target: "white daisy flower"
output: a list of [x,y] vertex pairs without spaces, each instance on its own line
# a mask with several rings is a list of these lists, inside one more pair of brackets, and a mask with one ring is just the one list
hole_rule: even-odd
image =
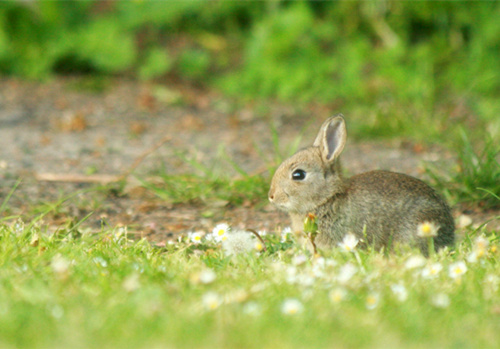
[[288,284],[293,284],[297,282],[297,278],[298,274],[297,268],[294,266],[288,266],[285,271],[285,279]]
[[408,293],[404,285],[400,283],[398,284],[394,284],[390,286],[391,290],[398,301],[402,302],[406,301],[408,297]]
[[254,301],[249,301],[251,302],[247,302],[243,307],[243,313],[247,315],[256,316],[260,315],[262,312],[262,308],[260,304]]
[[298,266],[303,264],[307,262],[308,258],[304,254],[300,254],[295,256],[294,256],[291,261],[293,265]]
[[292,233],[292,229],[290,227],[286,227],[282,230],[281,237],[281,241],[279,242],[283,243],[289,240]]
[[300,274],[298,274],[296,278],[296,284],[304,287],[308,287],[313,285],[315,281],[315,280],[314,276],[302,273]]
[[437,234],[439,227],[435,223],[431,222],[424,222],[420,224],[419,224],[417,228],[417,235],[420,237],[428,238],[429,237],[433,237],[437,236]]
[[258,235],[260,235],[262,237],[267,235],[267,231],[265,230],[259,230],[257,231]]
[[426,260],[423,256],[419,255],[414,255],[416,256],[411,256],[405,263],[405,268],[408,269],[413,269],[417,268],[422,267],[426,264]]
[[437,277],[443,268],[441,264],[439,263],[434,263],[430,265],[423,269],[421,274],[424,278],[428,279]]
[[354,234],[350,233],[349,233],[345,235],[342,242],[338,244],[341,248],[348,252],[353,252],[359,242],[359,240]]
[[192,243],[196,244],[200,244],[202,241],[204,234],[203,232],[189,232],[188,234],[188,238]]
[[476,251],[472,251],[467,257],[467,262],[471,263],[475,263],[477,262],[479,258],[478,259],[478,255]]
[[69,261],[61,255],[59,254],[58,254],[52,258],[51,263],[51,267],[54,273],[60,276],[66,275],[69,271],[70,261]]
[[207,284],[212,283],[216,278],[216,273],[211,269],[205,269],[199,273],[198,278],[200,283]]
[[444,293],[439,293],[437,294],[436,294],[431,298],[431,302],[435,307],[440,308],[447,308],[450,304],[450,299],[448,295]]
[[348,293],[347,293],[346,289],[345,289],[341,287],[338,287],[329,292],[329,297],[332,303],[337,304],[346,299]]
[[380,297],[379,293],[376,292],[372,292],[367,296],[365,300],[365,304],[367,309],[371,310],[375,309],[378,305],[380,301]]
[[286,315],[295,315],[300,313],[303,312],[304,308],[302,304],[299,300],[290,298],[289,299],[285,299],[281,307],[281,312]]
[[202,299],[202,303],[204,307],[208,310],[214,310],[219,307],[222,303],[222,297],[218,294],[214,292],[208,292],[203,295]]
[[457,227],[460,228],[464,228],[471,225],[473,222],[470,216],[461,214],[463,215],[460,215],[457,220]]
[[127,276],[124,280],[122,284],[122,287],[128,292],[132,292],[140,288],[140,278],[138,273],[132,273],[131,275]]
[[229,225],[226,223],[220,223],[215,226],[212,232],[212,238],[217,242],[221,242],[226,240],[227,239],[227,235],[230,229]]
[[478,236],[474,241],[474,251],[476,254],[478,258],[480,258],[486,255],[488,251],[489,245],[489,240],[483,236]]
[[357,267],[351,263],[347,263],[341,267],[337,276],[337,281],[342,284],[346,283],[355,275],[357,271]]
[[459,278],[467,272],[467,268],[466,264],[462,261],[460,261],[455,263],[454,263],[449,266],[449,276],[455,279],[458,278]]

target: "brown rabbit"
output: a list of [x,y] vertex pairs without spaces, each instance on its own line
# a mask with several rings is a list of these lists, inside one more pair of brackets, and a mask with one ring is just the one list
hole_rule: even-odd
[[270,201],[281,209],[289,213],[294,231],[302,231],[306,215],[310,213],[316,214],[319,234],[316,240],[317,245],[322,248],[336,246],[347,233],[352,233],[377,249],[403,243],[418,246],[423,253],[427,254],[427,240],[418,235],[418,226],[426,222],[432,223],[439,228],[433,243],[436,249],[454,244],[454,221],[448,205],[432,188],[420,180],[407,175],[386,171],[371,171],[348,178],[343,178],[339,157],[346,142],[346,131],[344,117],[340,114],[325,120],[312,146],[298,152],[282,163],[274,175],[268,196]]

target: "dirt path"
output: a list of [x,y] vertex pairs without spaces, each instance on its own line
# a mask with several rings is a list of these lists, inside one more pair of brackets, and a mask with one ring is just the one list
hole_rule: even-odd
[[[249,109],[233,110],[229,103],[216,95],[180,88],[169,89],[117,80],[103,93],[78,92],[73,87],[78,82],[70,79],[60,79],[47,84],[30,83],[5,79],[0,81],[0,202],[5,197],[18,178],[24,179],[10,201],[10,214],[30,213],[30,207],[45,202],[52,202],[79,189],[91,188],[90,184],[40,181],[35,179],[50,174],[60,177],[70,175],[120,175],[127,171],[137,158],[149,150],[161,139],[169,139],[161,147],[146,157],[134,171],[134,175],[146,176],[162,167],[169,174],[193,172],[193,167],[182,160],[179,153],[217,172],[237,176],[234,166],[224,159],[230,158],[249,173],[262,172],[271,161],[274,151],[270,124],[275,125],[285,150],[304,129],[302,146],[309,144],[326,114],[313,117],[277,107],[264,117]],[[61,224],[63,217],[82,217],[91,211],[95,212],[85,224],[97,230],[103,223],[113,226],[119,224],[129,225],[132,232],[159,241],[174,237],[177,233],[198,229],[210,230],[217,221],[227,221],[236,226],[270,230],[289,223],[286,217],[269,206],[232,208],[222,207],[202,207],[183,205],[168,205],[144,190],[134,187],[132,179],[127,195],[118,197],[102,192],[82,193],[68,201],[50,218],[54,225]],[[384,142],[356,143],[349,142],[344,153],[344,166],[349,174],[377,168],[390,169],[422,177],[421,161],[450,161],[451,155],[441,150],[424,149]],[[211,211],[210,218],[202,218],[207,210]]]

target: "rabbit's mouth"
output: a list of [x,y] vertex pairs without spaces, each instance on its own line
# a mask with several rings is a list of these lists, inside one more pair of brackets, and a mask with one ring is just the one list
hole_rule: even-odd
[[290,209],[290,201],[282,202],[278,202],[273,198],[269,198],[269,201],[275,206],[279,209],[288,212]]
[[285,203],[280,203],[272,202],[277,208],[284,211],[288,211],[289,209],[288,210],[288,205]]

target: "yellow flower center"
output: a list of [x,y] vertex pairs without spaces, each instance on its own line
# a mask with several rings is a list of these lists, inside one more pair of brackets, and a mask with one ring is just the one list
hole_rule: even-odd
[[431,228],[430,224],[426,223],[422,226],[422,232],[427,235],[431,233]]

